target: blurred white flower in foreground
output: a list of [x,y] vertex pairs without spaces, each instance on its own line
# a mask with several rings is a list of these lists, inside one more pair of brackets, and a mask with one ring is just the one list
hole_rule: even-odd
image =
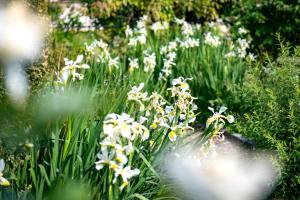
[[19,106],[24,105],[28,96],[28,81],[24,70],[19,62],[9,62],[11,63],[7,63],[5,73],[5,81],[6,87],[8,91],[8,94],[11,100],[14,104]]
[[277,177],[277,171],[265,154],[261,153],[257,153],[253,156],[248,152],[246,152],[236,145],[227,141],[222,143],[222,145],[215,146],[213,150],[217,153],[213,155],[203,153],[203,145],[193,149],[190,148],[178,150],[168,156],[165,160],[165,168],[167,171],[168,177],[176,186],[176,191],[180,190],[184,198],[182,199],[213,200],[249,200],[264,199],[272,190],[271,184]]
[[44,36],[46,32],[46,20],[42,20],[42,18],[35,15],[23,4],[15,2],[8,5],[6,9],[0,8],[0,56],[6,56],[11,57],[19,59],[30,59],[38,55],[41,49],[43,42]]
[[38,56],[43,44],[44,37],[46,33],[47,28],[46,24],[48,24],[46,20],[33,14],[25,5],[20,2],[12,2],[5,8],[0,7],[0,60],[4,66],[5,77],[5,81],[9,96],[15,106],[22,107],[26,101],[28,94],[28,83],[25,71],[22,66],[23,61],[27,61]]

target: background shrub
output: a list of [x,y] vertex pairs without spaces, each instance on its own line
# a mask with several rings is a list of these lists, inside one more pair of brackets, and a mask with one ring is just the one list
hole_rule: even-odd
[[259,52],[262,53],[266,50],[272,52],[273,56],[278,53],[277,48],[274,48],[274,44],[277,42],[274,34],[279,33],[288,41],[294,44],[300,44],[300,0],[272,0],[268,1],[246,0],[236,0],[227,4],[223,11],[231,16],[229,20],[233,20],[233,23],[245,26],[250,32],[253,39],[253,43]]

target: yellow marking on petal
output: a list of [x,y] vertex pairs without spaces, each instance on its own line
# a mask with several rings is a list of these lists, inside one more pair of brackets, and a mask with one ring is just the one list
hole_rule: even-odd
[[150,146],[153,146],[154,142],[154,140],[151,140],[150,142]]
[[24,147],[28,148],[32,148],[33,146],[33,144],[31,143],[26,143],[25,142]]
[[110,167],[113,169],[115,169],[119,166],[118,165],[114,163],[110,163]]
[[1,184],[5,187],[11,186],[10,185],[9,181],[6,180]]
[[176,137],[176,135],[175,131],[172,130],[171,132],[170,130],[169,137],[171,141],[175,141]]
[[180,84],[180,87],[183,88],[188,88],[189,87],[187,83],[184,82]]
[[157,124],[156,123],[152,123],[150,126],[151,129],[156,129],[157,128]]

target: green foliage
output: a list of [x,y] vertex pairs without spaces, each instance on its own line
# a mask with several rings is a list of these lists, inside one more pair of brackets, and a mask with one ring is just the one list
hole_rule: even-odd
[[174,7],[173,5],[174,12],[176,16],[185,17],[190,20],[193,20],[200,19],[204,21],[209,21],[218,18],[218,12],[221,7],[222,7],[222,3],[226,3],[226,0],[201,0],[197,1],[191,0],[174,0]]
[[278,197],[284,197],[284,199],[299,199],[300,195],[298,187],[300,182],[300,164],[300,96],[300,48],[292,49],[281,44],[281,56],[275,61],[268,60],[265,67],[259,63],[248,70],[243,85],[236,94],[240,100],[240,107],[237,116],[237,122],[234,128],[237,132],[243,134],[256,142],[258,147],[271,149],[277,152],[279,161],[282,166],[282,170],[280,183],[274,195]]
[[253,43],[262,54],[266,50],[267,50],[276,55],[277,48],[274,48],[274,44],[277,42],[274,34],[279,33],[288,41],[294,44],[300,44],[300,0],[274,0],[270,1],[242,0],[239,1],[234,1],[234,3],[230,4],[227,10],[230,14],[234,24],[242,25],[247,28],[250,32],[253,39]]
[[223,3],[227,2],[229,0],[197,0],[199,1],[189,0],[186,1],[182,0],[115,0],[95,1],[88,0],[84,1],[91,5],[91,10],[94,16],[101,18],[107,18],[112,17],[132,19],[132,16],[136,18],[143,14],[148,14],[154,20],[171,20],[174,16],[187,18],[189,20],[199,20],[208,21],[214,19],[216,19],[218,15],[218,11],[221,7]]

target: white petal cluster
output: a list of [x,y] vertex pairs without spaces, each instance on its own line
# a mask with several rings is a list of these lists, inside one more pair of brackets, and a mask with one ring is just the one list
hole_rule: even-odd
[[219,47],[217,46],[221,45],[220,37],[215,35],[211,35],[213,34],[211,32],[207,32],[206,34],[205,32],[204,39],[204,43],[210,46],[215,47]]
[[236,49],[237,53],[240,58],[245,58],[247,54],[246,50],[249,48],[249,42],[245,39],[238,38],[237,42],[236,40],[237,44]]

